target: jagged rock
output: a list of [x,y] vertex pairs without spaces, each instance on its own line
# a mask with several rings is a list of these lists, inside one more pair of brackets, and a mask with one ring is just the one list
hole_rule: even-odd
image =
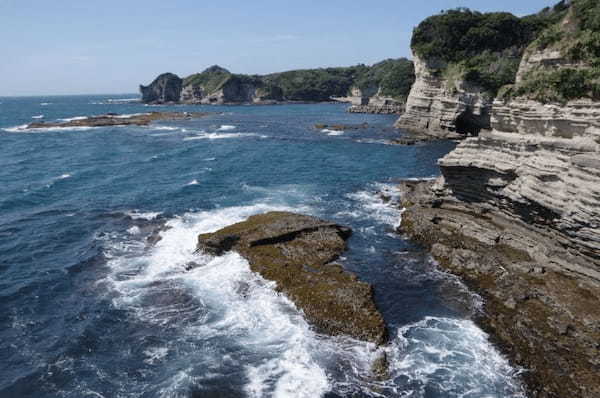
[[483,129],[489,129],[492,100],[485,95],[482,89],[471,85],[464,81],[449,82],[440,71],[446,67],[445,63],[435,60],[425,60],[415,55],[414,60],[416,80],[411,89],[406,105],[406,110],[396,123],[395,127],[415,133],[430,135],[437,138],[463,138],[469,135],[475,135]]
[[142,102],[147,103],[159,104],[166,103],[174,103],[179,101],[180,99],[182,88],[182,80],[177,75],[170,73],[164,73],[157,77],[150,85],[146,86],[140,85],[140,90],[142,97]]
[[351,234],[351,229],[312,217],[284,212],[272,212],[251,217],[246,221],[232,225],[216,232],[199,235],[197,248],[213,255],[219,255],[231,250],[236,251],[248,260],[253,271],[257,272],[267,279],[277,282],[277,289],[287,295],[305,314],[308,320],[322,332],[333,335],[343,334],[380,344],[386,341],[387,333],[384,321],[374,304],[372,287],[338,265],[333,263],[346,248],[345,242]]

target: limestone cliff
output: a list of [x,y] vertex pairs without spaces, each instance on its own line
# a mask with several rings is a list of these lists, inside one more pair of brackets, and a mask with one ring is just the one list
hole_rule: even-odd
[[440,138],[461,138],[467,135],[476,135],[480,130],[489,128],[491,106],[492,102],[489,96],[484,93],[482,89],[463,80],[451,80],[444,76],[442,71],[447,68],[447,64],[438,60],[424,60],[415,54],[414,60],[416,80],[411,89],[406,105],[405,112],[394,126],[415,133],[424,134]]
[[[465,140],[439,162],[443,176],[434,183],[425,185],[405,184],[405,210],[402,221],[402,230],[428,247],[443,267],[461,276],[487,300],[482,322],[497,338],[514,360],[529,370],[525,375],[533,397],[575,397],[590,398],[600,396],[600,196],[600,101],[595,99],[594,81],[573,79],[591,70],[594,61],[584,57],[575,60],[565,51],[581,37],[590,37],[582,22],[577,20],[577,8],[588,4],[596,15],[600,15],[600,3],[583,0],[574,0],[567,16],[556,29],[562,33],[553,45],[541,45],[537,40],[527,50],[519,68],[515,86],[505,88],[505,95],[494,102],[491,114],[491,130]],[[561,79],[578,84],[564,85]]]

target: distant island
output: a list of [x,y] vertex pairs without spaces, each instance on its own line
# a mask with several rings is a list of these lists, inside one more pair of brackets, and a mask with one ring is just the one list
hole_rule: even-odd
[[371,107],[371,111],[381,113],[398,113],[402,110],[415,79],[413,62],[404,58],[386,60],[371,66],[362,65],[342,67],[296,70],[265,75],[253,75],[235,74],[219,66],[212,66],[202,72],[182,78],[172,73],[163,73],[147,86],[141,85],[142,102],[149,104],[272,104],[288,102],[327,102],[336,101],[347,102],[358,107]]

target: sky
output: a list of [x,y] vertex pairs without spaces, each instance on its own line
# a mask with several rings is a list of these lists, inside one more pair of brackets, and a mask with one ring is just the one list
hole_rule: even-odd
[[262,74],[293,69],[363,64],[370,64],[389,58],[410,57],[410,40],[413,28],[426,17],[447,9],[466,7],[481,11],[507,11],[517,15],[531,14],[558,1],[540,0],[377,0],[212,0],[0,0],[0,96],[83,94],[136,93],[140,84],[148,84],[160,73],[171,72],[183,77],[217,64],[237,73]]

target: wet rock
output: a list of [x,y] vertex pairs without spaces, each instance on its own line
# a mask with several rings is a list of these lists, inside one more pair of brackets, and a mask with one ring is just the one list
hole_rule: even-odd
[[232,225],[216,232],[200,235],[198,239],[198,249],[216,255],[232,250],[237,252],[248,260],[253,271],[259,273],[265,278],[277,282],[277,289],[287,295],[305,314],[308,320],[321,332],[332,335],[348,335],[355,338],[381,344],[387,340],[387,331],[383,318],[375,306],[372,286],[359,280],[355,275],[345,270],[339,265],[333,263],[346,248],[346,240],[351,236],[351,229],[313,217],[285,212],[271,212],[250,217],[247,221]]
[[386,351],[384,351],[374,360],[371,367],[371,371],[376,381],[382,381],[390,379],[389,367],[389,363]]
[[169,120],[181,120],[206,117],[212,113],[200,112],[150,112],[131,115],[125,115],[109,114],[86,117],[88,118],[56,122],[36,122],[28,124],[26,129],[51,128],[57,127],[61,128],[70,127],[97,127],[120,126],[134,125],[143,126],[148,125],[154,121]]
[[[502,208],[486,206],[487,211],[481,211],[486,202],[473,200],[480,189],[484,189],[473,176],[482,169],[462,170],[472,176],[461,178],[460,192],[465,192],[467,180],[471,181],[469,201],[452,197],[458,190],[446,180],[402,183],[403,203],[407,208],[402,215],[401,231],[427,247],[442,267],[459,276],[485,300],[485,310],[478,320],[480,325],[495,337],[507,354],[521,366],[533,370],[523,375],[533,397],[598,397],[600,393],[598,381],[600,326],[600,280],[593,275],[596,259],[585,254],[584,246],[577,252],[567,238],[540,218],[525,223],[518,214]],[[499,206],[506,203],[501,199],[487,196]],[[491,155],[488,149],[481,158],[487,158]],[[443,201],[435,207],[436,199],[441,197]]]

